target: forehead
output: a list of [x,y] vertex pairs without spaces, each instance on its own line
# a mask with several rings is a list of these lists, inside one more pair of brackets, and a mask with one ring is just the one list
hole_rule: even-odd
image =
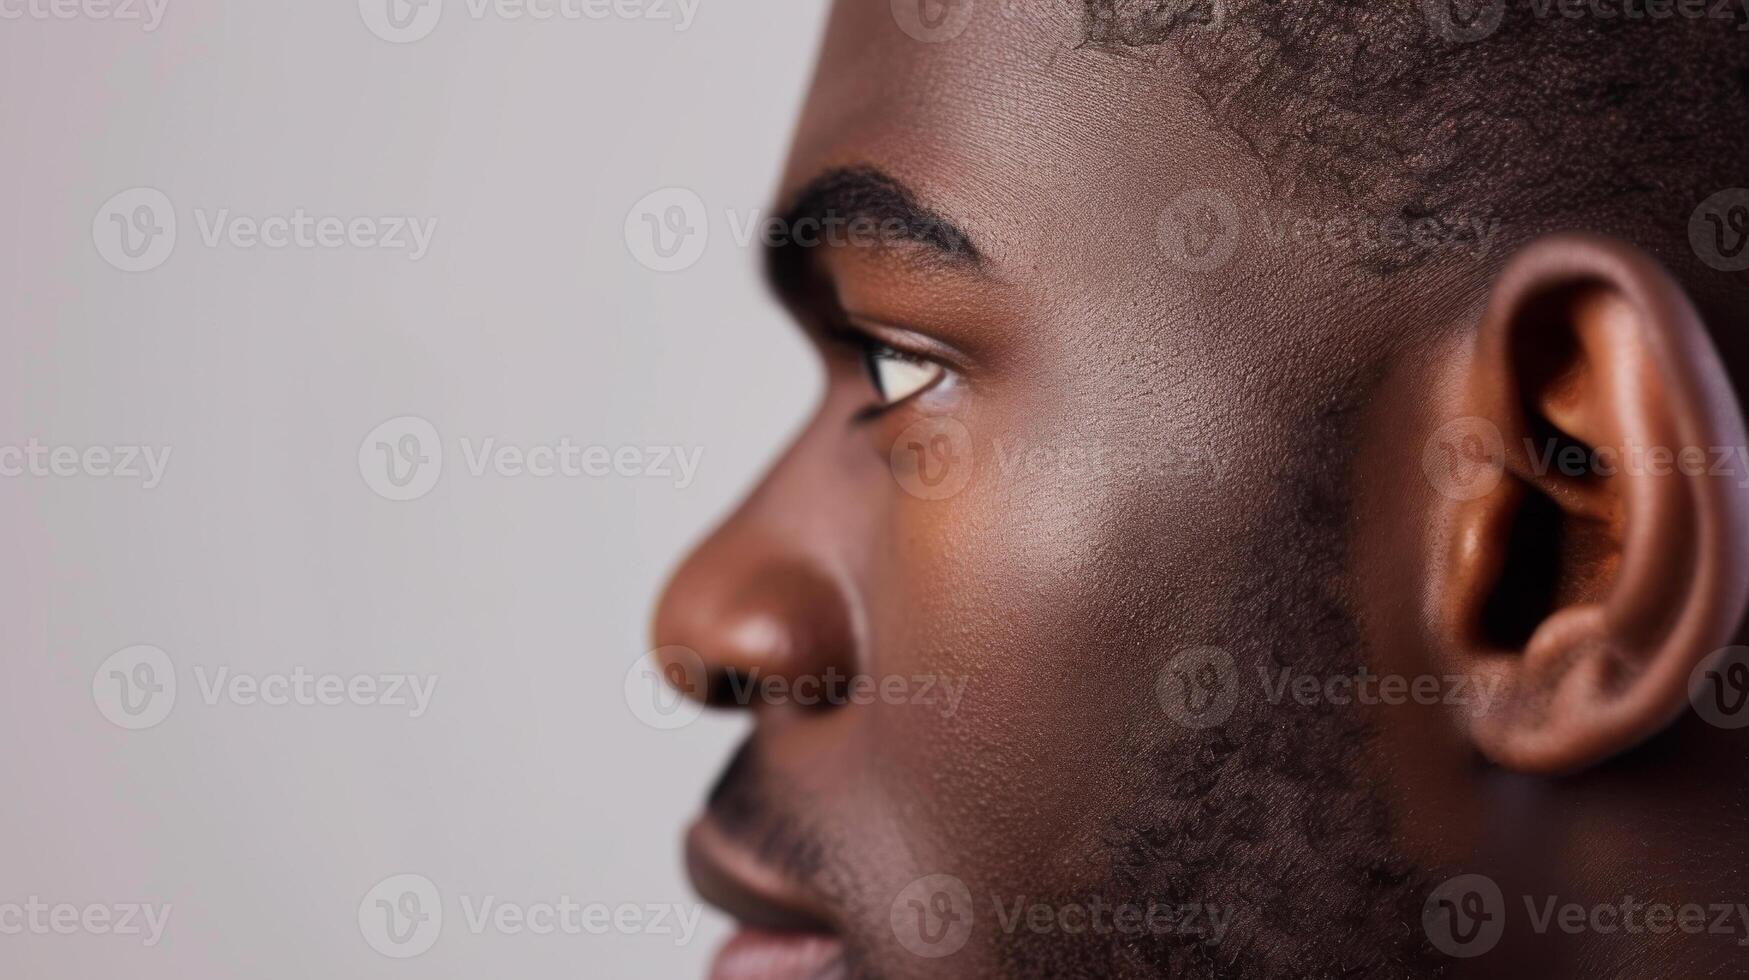
[[1161,208],[1188,189],[1230,184],[1247,169],[1243,157],[1229,151],[1197,102],[1175,87],[1153,57],[1121,57],[1081,45],[1083,21],[1073,2],[894,0],[840,0],[834,8],[781,191],[786,196],[823,171],[846,166],[876,166],[908,184],[922,200],[965,228],[998,266],[1024,261],[1045,242],[1061,255],[1073,247],[1091,259],[1145,255],[1154,251]]

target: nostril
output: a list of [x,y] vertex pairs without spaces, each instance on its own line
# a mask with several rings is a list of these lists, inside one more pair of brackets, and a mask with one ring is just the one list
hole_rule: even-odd
[[713,671],[710,675],[705,704],[715,708],[750,707],[756,694],[756,686],[759,682],[755,673],[730,666]]

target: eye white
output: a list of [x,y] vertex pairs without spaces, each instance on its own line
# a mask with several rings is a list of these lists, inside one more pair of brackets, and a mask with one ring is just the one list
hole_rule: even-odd
[[870,359],[870,369],[877,387],[884,401],[888,403],[897,403],[932,385],[943,374],[943,368],[937,365],[904,357],[889,351],[874,353]]

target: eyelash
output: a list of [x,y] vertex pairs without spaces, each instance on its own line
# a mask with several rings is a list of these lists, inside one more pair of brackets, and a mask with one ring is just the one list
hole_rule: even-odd
[[901,399],[886,401],[875,373],[876,358],[886,358],[936,369],[944,379],[951,370],[936,360],[896,347],[849,324],[841,324],[831,331],[832,339],[846,348],[856,357],[864,377],[875,392],[877,401],[858,413],[858,420],[872,419],[904,404],[941,384],[940,378]]

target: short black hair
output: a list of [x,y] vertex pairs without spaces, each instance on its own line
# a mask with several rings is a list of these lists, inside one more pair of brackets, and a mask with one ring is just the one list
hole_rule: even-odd
[[[1688,219],[1696,205],[1717,191],[1749,182],[1749,1],[1728,0],[1071,0],[1083,9],[1081,47],[1154,60],[1164,70],[1179,71],[1190,91],[1265,164],[1281,196],[1328,195],[1335,201],[1412,220],[1498,220],[1512,241],[1576,223],[1595,231],[1632,234],[1650,249],[1683,252]],[[1400,251],[1371,258],[1386,269],[1426,257]]]

